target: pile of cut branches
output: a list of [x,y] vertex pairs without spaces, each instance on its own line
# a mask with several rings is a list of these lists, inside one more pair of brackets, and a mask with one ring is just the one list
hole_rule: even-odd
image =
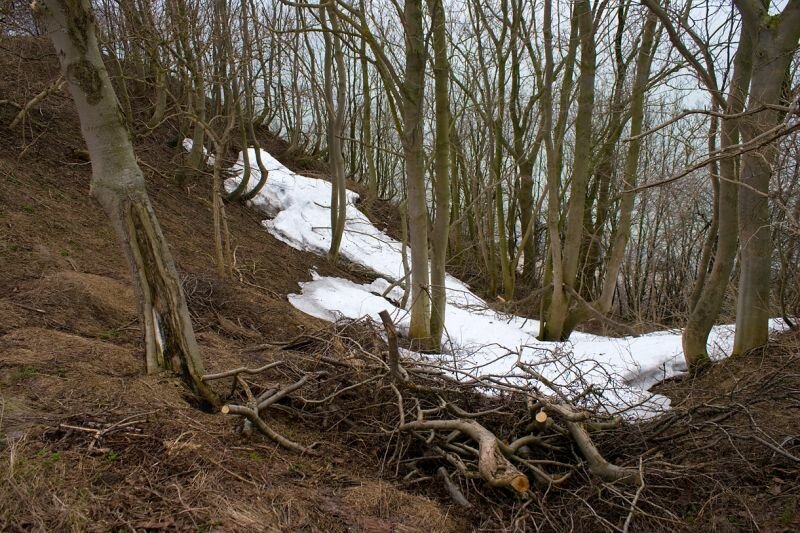
[[[513,383],[484,377],[456,380],[443,374],[441,360],[403,359],[396,330],[388,314],[382,314],[382,324],[366,321],[343,321],[331,327],[303,335],[287,343],[254,346],[249,351],[270,353],[275,361],[254,369],[241,368],[204,377],[218,383],[230,379],[231,389],[222,413],[239,418],[240,431],[248,436],[256,430],[287,449],[304,454],[321,454],[321,443],[296,443],[274,430],[269,419],[281,410],[343,439],[360,450],[371,450],[387,471],[392,471],[401,486],[438,487],[432,492],[449,496],[456,505],[477,508],[504,506],[504,521],[531,514],[530,501],[538,501],[540,510],[548,493],[576,494],[610,486],[617,509],[625,507],[628,521],[635,515],[655,515],[643,509],[644,469],[640,457],[628,455],[620,465],[608,460],[606,446],[626,422],[590,407],[598,396],[591,385],[563,387],[547,379],[532,365],[518,361]],[[584,495],[580,497],[591,514],[598,515]]]

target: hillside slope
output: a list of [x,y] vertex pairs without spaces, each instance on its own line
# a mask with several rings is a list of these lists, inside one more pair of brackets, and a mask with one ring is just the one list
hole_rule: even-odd
[[[141,335],[126,264],[105,217],[88,193],[90,172],[76,115],[66,92],[50,96],[14,132],[5,128],[17,109],[0,104],[0,397],[0,475],[4,487],[0,502],[0,530],[220,530],[225,531],[300,530],[460,530],[459,521],[430,499],[398,490],[380,479],[379,465],[369,450],[355,451],[335,437],[299,421],[277,416],[276,428],[302,442],[325,441],[329,456],[311,459],[285,453],[268,441],[240,439],[231,419],[201,412],[188,402],[180,383],[170,376],[145,376]],[[261,343],[286,341],[323,324],[295,310],[284,297],[310,276],[309,270],[356,279],[351,273],[333,268],[323,259],[291,249],[262,231],[257,217],[240,205],[228,205],[227,214],[236,255],[236,280],[220,279],[213,273],[211,191],[208,177],[193,176],[182,189],[175,184],[174,136],[167,127],[136,141],[135,148],[148,180],[148,190],[181,274],[208,371],[265,363],[267,356],[242,350]],[[25,102],[58,76],[54,55],[47,41],[14,41],[0,56],[0,94],[14,102]]]
[[[564,489],[535,489],[527,500],[476,483],[469,511],[456,508],[439,482],[409,484],[386,465],[391,437],[371,430],[367,416],[316,418],[299,414],[301,409],[274,409],[268,418],[275,429],[304,445],[319,443],[320,456],[311,457],[285,451],[264,438],[240,436],[235,420],[199,410],[177,379],[168,375],[145,376],[140,329],[127,268],[105,217],[88,194],[90,171],[71,100],[62,92],[46,98],[17,129],[6,128],[17,109],[0,103],[0,481],[0,531],[411,531],[524,530],[533,524],[545,531],[596,531],[621,529],[633,518],[631,531],[794,531],[800,528],[800,423],[799,338],[787,335],[766,350],[723,363],[698,376],[684,376],[661,385],[658,392],[672,398],[674,411],[663,417],[597,434],[597,444],[613,460],[644,469],[646,482],[634,514],[631,496],[579,473]],[[176,184],[178,134],[168,125],[134,143],[148,181],[148,190],[181,274],[208,371],[213,372],[295,356],[311,369],[322,358],[344,353],[341,331],[296,310],[285,298],[311,279],[310,270],[360,283],[368,281],[360,272],[331,267],[323,258],[292,249],[264,231],[254,211],[234,203],[226,208],[236,254],[235,278],[219,279],[213,270],[210,177],[190,175],[182,188]],[[0,48],[0,95],[13,102],[24,103],[58,77],[54,54],[46,41],[13,40]],[[264,136],[265,148],[288,165],[304,171],[297,158],[284,159],[285,144]],[[297,376],[279,368],[264,376],[271,386],[291,383]],[[302,337],[294,352],[263,348]],[[365,343],[358,347],[376,358],[381,347]],[[385,206],[385,226],[397,223]]]

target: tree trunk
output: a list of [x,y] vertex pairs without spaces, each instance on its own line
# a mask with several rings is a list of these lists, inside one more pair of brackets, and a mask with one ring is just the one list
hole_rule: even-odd
[[78,111],[82,130],[92,161],[91,193],[104,209],[124,249],[139,300],[140,315],[144,324],[147,371],[152,373],[164,368],[179,373],[189,388],[214,406],[220,404],[216,394],[202,379],[204,372],[201,355],[195,338],[180,281],[167,244],[146,193],[144,178],[136,160],[128,131],[125,127],[119,105],[100,55],[95,34],[94,20],[88,1],[36,0],[32,5],[33,10],[46,24]]
[[405,30],[406,60],[404,81],[402,90],[403,96],[402,106],[403,128],[402,139],[405,161],[408,197],[408,216],[411,253],[412,286],[411,297],[411,313],[409,337],[421,343],[424,348],[430,343],[430,304],[427,201],[426,197],[423,134],[424,81],[426,54],[424,43],[423,16],[421,0],[405,0],[403,19]]
[[585,199],[591,159],[592,116],[594,107],[594,90],[596,66],[596,56],[593,17],[588,0],[577,0],[575,6],[575,15],[577,19],[581,46],[578,108],[575,123],[575,144],[573,160],[573,174],[566,217],[563,250],[555,251],[555,247],[560,245],[561,238],[554,239],[554,233],[558,232],[557,222],[559,206],[559,187],[554,184],[555,179],[560,179],[560,172],[556,171],[549,187],[549,193],[553,198],[549,205],[551,219],[549,223],[553,250],[553,295],[543,323],[540,335],[541,340],[565,340],[570,332],[567,327],[570,299],[567,295],[566,287],[574,288],[577,275],[583,230],[583,219]]
[[[625,162],[622,187],[627,190],[636,187],[641,140],[637,137],[641,134],[644,122],[644,114],[645,94],[649,80],[657,18],[654,14],[649,14],[644,25],[641,46],[637,57],[635,78],[633,86],[630,135],[632,139],[629,143]],[[623,192],[620,209],[620,213],[606,267],[601,294],[596,306],[601,313],[605,314],[610,311],[620,270],[623,262],[632,224],[632,215],[634,204],[634,192]]]
[[[739,226],[741,237],[741,269],[737,306],[734,354],[742,353],[767,343],[769,333],[771,265],[772,249],[769,209],[769,186],[777,148],[774,143],[756,152],[749,152],[742,157],[739,194]],[[757,39],[755,44],[752,83],[747,109],[755,113],[742,119],[741,127],[743,142],[749,142],[780,122],[780,114],[774,110],[755,111],[763,106],[780,104],[784,82],[800,38],[800,2],[790,0],[780,15],[768,17],[765,6],[759,2],[743,0],[737,4],[745,22],[758,23]]]
[[378,181],[373,144],[372,127],[372,99],[369,76],[369,66],[366,47],[366,42],[362,39],[360,60],[361,64],[362,88],[363,96],[362,125],[364,146],[363,149],[365,153],[368,187],[368,192],[366,202],[366,210],[369,212],[378,196]]
[[[337,262],[346,220],[346,195],[345,168],[341,140],[344,134],[344,120],[346,92],[346,75],[335,9],[332,4],[325,8],[321,8],[321,21],[323,28],[327,30],[326,11],[329,11],[331,22],[331,33],[325,32],[324,36],[325,42],[325,77],[324,85],[326,105],[328,112],[328,155],[330,170],[332,174],[331,205],[331,245],[327,257],[333,264]],[[336,101],[334,104],[334,74],[336,79]],[[334,61],[336,69],[334,73]]]
[[447,38],[443,0],[431,0],[431,21],[433,38],[435,97],[435,133],[434,174],[435,214],[430,238],[431,242],[431,302],[432,306],[430,324],[431,348],[435,351],[441,351],[441,341],[445,323],[446,301],[445,279],[450,219],[450,183],[451,176],[450,135],[449,62],[447,56]]
[[[738,183],[737,162],[733,157],[720,160],[719,214],[717,251],[711,273],[707,276],[701,295],[691,313],[682,337],[684,356],[687,364],[691,367],[708,362],[707,347],[708,336],[719,314],[735,259],[738,246],[737,212],[739,188]],[[727,99],[726,114],[740,113],[744,106],[752,71],[752,33],[746,24],[741,31],[742,38],[737,49],[734,61],[734,70]],[[720,145],[722,150],[737,143],[739,136],[737,119],[723,118],[721,126],[721,134]]]

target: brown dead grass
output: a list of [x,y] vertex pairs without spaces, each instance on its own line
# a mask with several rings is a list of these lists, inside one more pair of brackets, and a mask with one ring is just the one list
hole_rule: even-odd
[[[90,167],[83,158],[79,125],[67,94],[48,97],[21,129],[6,130],[11,106],[0,106],[0,358],[0,531],[351,531],[416,531],[429,521],[442,530],[464,530],[457,519],[447,516],[447,508],[422,497],[396,490],[391,498],[409,507],[405,512],[387,512],[344,497],[346,487],[376,482],[381,477],[376,465],[333,441],[326,446],[331,455],[313,459],[287,453],[262,438],[239,438],[234,420],[194,409],[181,384],[171,375],[144,375],[141,340],[126,264],[106,219],[89,194]],[[176,132],[169,126],[136,141],[136,151],[144,166],[150,195],[181,274],[199,340],[209,371],[264,363],[270,357],[241,352],[253,344],[284,341],[322,324],[292,308],[285,295],[298,289],[297,282],[310,279],[309,270],[356,279],[357,273],[330,266],[324,259],[290,249],[262,230],[258,216],[241,205],[228,205],[227,212],[237,262],[234,279],[217,278],[209,251],[212,240],[210,180],[206,175],[189,176],[183,189],[171,178],[177,171]],[[22,104],[58,75],[50,45],[41,39],[5,40],[0,48],[0,95]],[[325,441],[325,431],[278,412],[269,423],[298,442]],[[278,372],[264,376],[273,383],[285,383],[286,376]],[[315,164],[297,157],[290,164]],[[93,430],[105,432],[96,441]]]

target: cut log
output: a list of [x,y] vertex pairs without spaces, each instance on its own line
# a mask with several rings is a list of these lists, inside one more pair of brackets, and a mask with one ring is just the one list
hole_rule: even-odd
[[452,430],[460,431],[477,442],[479,446],[478,469],[481,476],[489,485],[496,487],[508,487],[519,493],[524,493],[529,489],[530,485],[528,478],[513,465],[505,456],[501,448],[501,443],[493,433],[474,420],[417,420],[400,426],[401,431]]

